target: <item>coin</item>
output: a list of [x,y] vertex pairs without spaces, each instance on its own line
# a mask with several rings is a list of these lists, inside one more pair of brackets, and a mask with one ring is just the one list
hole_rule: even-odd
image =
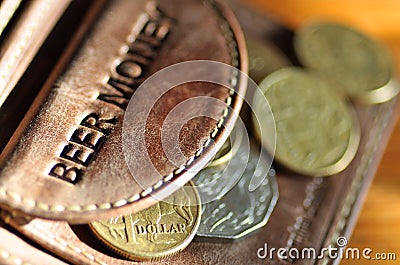
[[[275,172],[272,168],[269,172],[269,164],[270,157],[266,156],[260,156],[260,148],[253,139],[250,144],[250,152],[242,149],[249,146],[243,145],[229,163],[234,166],[226,171],[220,170],[218,171],[214,168],[207,168],[201,171],[192,181],[197,185],[201,199],[208,202],[202,204],[202,220],[199,228],[197,232],[197,236],[212,238],[227,239],[237,239],[245,236],[258,229],[266,224],[278,199],[278,190],[275,178]],[[256,189],[250,192],[249,189],[250,182],[254,174],[264,174],[265,178],[260,186]],[[212,185],[204,185],[215,180],[217,179],[216,183]],[[236,183],[232,186],[229,182],[236,178]],[[210,202],[210,197],[216,198]],[[230,188],[226,192],[226,186]]]
[[283,67],[291,65],[289,60],[275,45],[269,42],[265,41],[263,42],[253,37],[247,35],[246,40],[248,52],[249,62],[249,75],[257,84],[261,82],[267,75]]
[[184,249],[192,240],[198,228],[200,221],[201,208],[199,196],[194,186],[191,184],[176,191],[165,200],[137,213],[117,217],[102,221],[96,221],[89,224],[89,225],[95,236],[99,239],[109,248],[120,255],[133,260],[151,260],[171,255]]
[[[335,92],[334,85],[320,78],[315,74],[293,67],[279,70],[270,75],[261,83],[260,87],[269,103],[275,119],[277,137],[275,159],[288,168],[302,174],[314,176],[326,176],[335,174],[345,169],[356,154],[360,139],[360,128],[354,112],[341,96]],[[256,136],[260,138],[261,131],[269,129],[261,119],[260,127],[254,126]],[[265,102],[258,98],[254,98],[254,109],[259,112]],[[268,139],[262,139],[262,143],[268,150],[273,151]]]
[[229,138],[225,141],[223,145],[206,167],[207,168],[214,167],[218,167],[217,171],[219,171],[221,165],[226,165],[239,150],[243,136],[244,132],[244,124],[240,128],[238,122],[231,132]]
[[378,103],[388,101],[400,92],[398,86],[389,85],[393,77],[393,65],[387,50],[379,43],[352,28],[342,25],[327,23],[313,24],[301,29],[297,34],[295,40],[295,47],[298,55],[303,64],[339,83],[345,89],[344,92],[348,94],[354,99],[366,103]]
[[209,167],[213,167],[218,166],[222,164],[224,164],[230,160],[232,156],[232,148],[231,143],[228,138],[225,142],[221,148],[216,154],[212,161],[206,166]]
[[220,199],[230,190],[235,186],[241,177],[247,165],[249,154],[249,143],[248,138],[243,137],[243,127],[239,127],[237,122],[228,140],[232,139],[232,143],[229,144],[229,149],[226,149],[226,153],[231,157],[223,156],[226,157],[225,162],[215,164],[214,161],[220,161],[220,157],[214,160],[206,167],[197,174],[193,180],[200,195],[201,201],[203,205],[211,201]]

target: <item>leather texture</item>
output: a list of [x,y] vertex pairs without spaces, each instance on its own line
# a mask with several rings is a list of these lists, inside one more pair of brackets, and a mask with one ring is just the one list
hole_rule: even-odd
[[65,265],[66,263],[38,249],[37,246],[31,244],[26,241],[18,236],[13,232],[9,231],[6,227],[2,226],[0,228],[0,263],[9,265],[26,264],[37,264],[60,265]]
[[[211,157],[211,149],[222,145],[228,135],[224,132],[233,125],[235,118],[229,109],[238,110],[241,106],[242,98],[229,93],[229,89],[223,86],[204,82],[194,82],[182,84],[168,91],[155,104],[147,118],[145,128],[133,124],[133,130],[145,132],[146,150],[152,162],[150,166],[139,164],[139,173],[131,173],[125,159],[122,144],[122,131],[125,108],[139,85],[148,77],[159,70],[176,63],[193,60],[211,60],[234,66],[246,72],[247,63],[244,39],[234,17],[229,10],[212,1],[186,0],[162,1],[122,1],[108,1],[72,58],[68,58],[60,62],[64,69],[55,81],[49,80],[38,96],[25,120],[1,155],[0,186],[0,200],[3,206],[33,215],[82,223],[118,214],[138,211],[157,202],[151,195],[157,195],[162,198],[167,196],[191,179],[200,169],[197,165],[207,162]],[[224,102],[223,106],[210,103],[201,105],[200,108],[206,108],[212,118],[200,117],[189,120],[183,127],[178,142],[184,158],[175,164],[170,163],[162,149],[161,134],[162,125],[168,113],[176,106],[186,100],[200,96],[206,96]],[[236,80],[235,91],[243,95],[246,89],[245,80]],[[225,72],[219,76],[222,84],[233,82],[231,73]],[[143,99],[134,108],[141,109],[147,102]],[[139,148],[134,142],[131,150]],[[151,174],[153,166],[157,172]],[[187,108],[195,108],[199,106],[192,105]]]
[[[200,242],[197,238],[183,251],[173,256],[150,264],[285,264],[289,263],[300,264],[331,264],[339,260],[326,257],[319,260],[279,260],[277,256],[272,260],[268,259],[264,260],[257,257],[257,251],[267,243],[268,249],[275,248],[294,248],[301,249],[307,247],[315,248],[317,252],[322,248],[335,247],[337,238],[342,237],[349,238],[362,203],[362,199],[372,179],[393,123],[393,111],[396,104],[396,100],[372,107],[366,107],[358,106],[358,112],[363,132],[369,132],[363,135],[359,151],[355,159],[345,171],[338,175],[326,178],[312,178],[298,175],[281,168],[276,168],[280,196],[277,204],[266,226],[249,236],[237,241],[225,242]],[[63,258],[77,264],[132,264],[132,262],[117,256],[102,246],[93,236],[86,225],[72,226],[65,222],[48,220],[37,218],[28,220],[23,216],[11,218],[7,218],[13,227],[39,244]],[[4,213],[2,217],[6,218],[10,214]]]
[[[397,98],[386,103],[372,106],[359,105],[355,106],[362,130],[361,143],[356,157],[347,169],[338,175],[325,178],[311,178],[296,174],[276,165],[276,170],[280,196],[277,204],[266,226],[249,236],[237,241],[219,242],[201,241],[198,237],[183,251],[173,256],[145,264],[310,264],[337,264],[340,259],[332,259],[326,256],[317,260],[281,260],[275,255],[273,259],[260,259],[257,255],[258,250],[267,244],[269,249],[314,247],[318,251],[329,246],[336,247],[336,240],[341,236],[349,238],[366,192],[375,172],[395,119],[395,111],[398,106]],[[71,225],[64,221],[56,221],[30,217],[14,212],[3,211],[0,216],[22,234],[64,259],[77,264],[136,264],[114,254],[101,245],[93,236],[86,225]],[[246,33],[276,44],[296,63],[290,43],[293,34],[270,21],[253,10],[248,10],[237,1],[229,1]]]

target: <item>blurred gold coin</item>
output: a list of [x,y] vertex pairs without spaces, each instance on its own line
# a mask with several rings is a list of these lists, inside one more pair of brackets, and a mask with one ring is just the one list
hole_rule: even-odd
[[165,200],[137,213],[117,217],[102,221],[96,221],[89,224],[89,226],[96,238],[100,240],[108,248],[124,257],[134,260],[144,261],[145,260],[152,260],[171,255],[184,249],[192,240],[199,226],[201,210],[200,199],[197,191],[191,182],[190,185],[184,187],[174,193]]
[[309,67],[323,75],[339,83],[345,90],[344,92],[354,99],[366,103],[379,103],[387,101],[391,99],[399,93],[399,87],[393,85],[393,66],[388,52],[384,46],[352,28],[341,25],[328,23],[321,23],[307,26],[299,30],[295,39],[295,47],[299,58],[305,66]]
[[238,122],[230,134],[230,135],[221,148],[216,154],[214,158],[205,168],[216,167],[223,166],[221,165],[226,165],[238,151],[240,145],[243,137],[243,131],[238,128]]
[[206,168],[210,167],[214,167],[218,166],[223,165],[230,161],[233,155],[232,152],[232,145],[230,139],[228,138],[224,143],[220,150],[217,152],[214,158],[206,167]]
[[[277,140],[275,154],[275,159],[288,168],[301,174],[315,176],[326,176],[338,173],[347,167],[356,154],[360,138],[360,128],[354,112],[342,97],[337,94],[331,84],[321,79],[318,76],[294,67],[277,70],[261,82],[260,87],[269,103],[275,120]],[[272,126],[260,119],[260,127],[254,126],[256,136],[260,139],[261,132],[266,133]],[[256,112],[260,112],[266,101],[258,97],[252,102]],[[272,153],[274,149],[269,139],[263,138],[262,144]],[[266,116],[261,113],[260,117]]]
[[246,40],[248,52],[249,60],[249,76],[258,84],[268,75],[273,72],[283,67],[292,65],[289,60],[275,45],[271,43],[266,41],[262,41],[250,36],[246,36]]

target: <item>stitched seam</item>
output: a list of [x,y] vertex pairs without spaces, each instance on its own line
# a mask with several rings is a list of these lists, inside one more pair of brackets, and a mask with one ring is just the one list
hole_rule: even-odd
[[[33,223],[31,226],[34,229],[41,235],[45,235],[48,239],[53,241],[57,244],[70,249],[80,256],[81,256],[87,259],[100,265],[106,265],[108,264],[102,261],[102,260],[97,258],[91,254],[85,251],[84,251],[80,248],[73,245],[69,243],[65,240],[49,231],[45,229],[38,227]],[[4,220],[7,224],[10,223],[10,219],[14,219],[11,217],[15,214],[14,212],[10,214],[7,214]],[[29,264],[23,263],[18,263],[16,264],[22,264],[27,265]],[[22,218],[24,218],[28,221],[30,220],[24,217]]]
[[[229,94],[225,101],[227,105],[220,120],[217,123],[215,129],[211,132],[210,137],[196,153],[194,156],[190,157],[186,163],[168,175],[163,177],[161,180],[152,186],[132,196],[127,199],[123,199],[113,202],[104,203],[99,205],[95,204],[85,205],[84,206],[78,205],[67,206],[61,205],[51,205],[33,200],[34,199],[25,198],[18,194],[13,192],[9,192],[3,188],[0,188],[0,197],[8,197],[17,202],[28,206],[32,208],[40,209],[44,211],[55,212],[63,212],[67,211],[78,212],[87,212],[94,211],[98,209],[104,210],[106,209],[117,208],[134,202],[146,196],[164,186],[164,184],[171,180],[181,173],[193,163],[204,151],[211,143],[213,139],[217,136],[224,123],[225,119],[229,113],[229,108],[232,103],[232,97],[235,91],[230,89]],[[203,1],[203,5],[210,5],[214,12],[216,12],[218,16],[219,24],[225,38],[230,51],[231,60],[232,66],[237,67],[239,66],[239,53],[233,32],[227,20],[219,11],[219,9],[215,4],[213,0],[207,0]],[[238,84],[237,71],[234,71],[230,78],[230,83],[233,87],[237,87]]]
[[24,37],[20,40],[18,45],[11,55],[10,54],[8,62],[5,66],[3,71],[1,72],[0,77],[0,83],[3,83],[9,73],[13,67],[17,60],[21,55],[24,48],[30,43],[29,40],[37,28],[39,24],[38,22],[42,20],[44,15],[49,8],[49,3],[47,2],[46,1],[41,12],[40,13],[32,23],[23,36]]
[[46,230],[39,229],[36,225],[32,225],[37,231],[45,235],[48,239],[52,240],[57,244],[67,248],[73,251],[80,256],[90,260],[92,262],[94,262],[100,265],[106,265],[108,264],[102,261],[102,260],[97,258],[93,255],[87,252],[82,250],[82,249],[71,244],[61,238]]
[[[377,123],[379,120],[377,114],[374,118],[374,122],[373,123],[375,128],[382,128],[376,138],[375,130],[370,130],[368,134],[368,139],[372,139],[366,143],[366,149],[370,151],[364,153],[360,160],[362,166],[358,167],[355,174],[355,177],[351,184],[350,190],[346,198],[340,213],[335,229],[333,233],[330,237],[329,244],[336,245],[336,240],[341,234],[347,223],[350,216],[351,210],[358,197],[358,196],[361,191],[362,184],[366,173],[374,158],[370,155],[376,152],[377,148],[377,144],[381,139],[389,121],[389,118],[393,112],[393,108],[392,107],[385,117],[382,127],[377,127]],[[327,264],[332,260],[326,255],[322,261],[322,264]],[[384,113],[384,109],[380,109],[380,113]],[[368,160],[366,159],[370,156]]]
[[28,263],[17,257],[13,255],[12,255],[7,251],[3,249],[0,249],[0,256],[6,260],[13,263],[17,265],[30,265],[30,263]]

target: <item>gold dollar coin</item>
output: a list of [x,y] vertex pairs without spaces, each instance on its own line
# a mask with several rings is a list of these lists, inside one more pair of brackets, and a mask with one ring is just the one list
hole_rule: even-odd
[[191,184],[178,190],[166,199],[148,208],[137,213],[117,217],[107,220],[91,222],[89,226],[95,236],[110,249],[124,257],[134,260],[143,261],[157,259],[162,257],[169,256],[184,249],[192,240],[195,235],[200,223],[200,198],[194,186]]
[[[261,83],[260,87],[269,103],[275,120],[277,137],[275,155],[275,159],[288,168],[304,175],[319,176],[326,176],[338,173],[346,168],[356,154],[360,138],[360,128],[354,112],[342,97],[335,92],[331,84],[321,79],[317,76],[295,67],[289,67],[274,72]],[[262,112],[263,106],[267,103],[260,97],[255,97],[253,105],[259,117],[267,117]],[[271,128],[270,123],[260,120],[260,127],[254,126],[256,136],[260,139],[261,132],[267,133]],[[275,146],[271,146],[270,139],[263,137],[261,142],[269,151],[273,152]]]
[[295,47],[299,58],[304,65],[337,82],[344,88],[346,93],[354,99],[366,103],[380,103],[391,99],[399,93],[399,87],[393,83],[393,66],[388,52],[384,46],[361,33],[349,27],[330,23],[321,23],[307,26],[302,29],[296,34],[295,43]]

